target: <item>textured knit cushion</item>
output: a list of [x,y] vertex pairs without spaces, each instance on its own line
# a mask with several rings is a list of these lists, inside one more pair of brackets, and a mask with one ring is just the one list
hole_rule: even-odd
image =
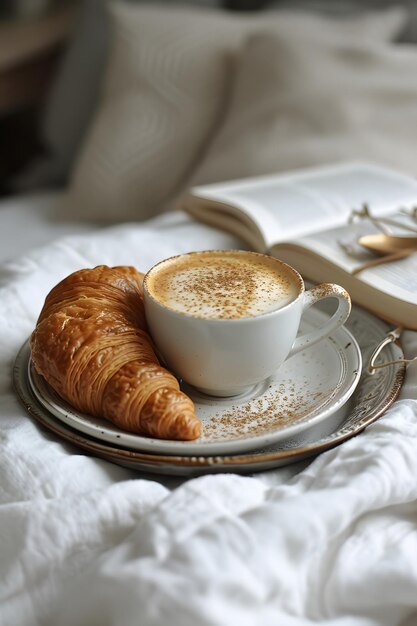
[[135,6],[119,2],[111,6],[111,16],[113,40],[108,69],[99,107],[76,166],[72,180],[70,199],[74,212],[95,219],[142,219],[170,206],[186,185],[224,114],[234,76],[234,62],[248,35],[269,30],[279,33],[293,32],[296,41],[299,37],[326,38],[330,41],[373,38],[387,39],[398,29],[401,16],[395,11],[342,22],[334,22],[323,18],[275,12],[257,17],[186,8],[162,8],[147,6]]
[[371,160],[417,174],[417,131],[414,126],[417,103],[417,83],[415,79],[415,69],[417,65],[417,51],[411,46],[383,43],[339,41],[337,45],[328,45],[323,41],[307,41],[297,42],[289,35],[255,37],[249,41],[243,53],[228,115],[194,179],[195,183],[205,183],[274,172],[325,163],[353,159]]
[[69,197],[75,211],[96,219],[143,219],[157,212],[175,196],[187,179],[205,144],[218,123],[226,101],[231,72],[230,64],[241,39],[241,33],[233,18],[222,18],[219,13],[185,9],[167,9],[131,6],[119,2],[111,7],[113,41],[110,61],[100,105],[75,169]]

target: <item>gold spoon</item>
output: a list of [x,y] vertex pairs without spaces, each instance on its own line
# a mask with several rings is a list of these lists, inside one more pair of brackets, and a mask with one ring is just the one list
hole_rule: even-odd
[[385,255],[400,252],[406,253],[408,251],[410,254],[415,251],[417,252],[417,236],[396,236],[380,233],[378,234],[374,234],[363,236],[358,239],[358,243],[362,246],[374,252]]
[[380,257],[370,260],[359,266],[352,271],[352,275],[356,275],[362,271],[379,265],[399,260],[417,252],[417,236],[412,237],[402,236],[393,236],[381,233],[371,235],[363,236],[358,239],[358,243],[372,251],[380,254]]

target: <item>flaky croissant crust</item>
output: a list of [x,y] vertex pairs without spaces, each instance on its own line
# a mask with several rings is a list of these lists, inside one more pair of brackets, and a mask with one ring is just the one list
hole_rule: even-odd
[[54,390],[76,410],[108,419],[123,429],[163,439],[191,440],[201,436],[201,423],[194,413],[194,407],[190,398],[180,391],[177,379],[159,364],[147,329],[143,301],[143,275],[132,267],[111,267],[103,266],[80,270],[70,275],[53,288],[47,296],[31,339],[32,361],[36,371],[44,377]]

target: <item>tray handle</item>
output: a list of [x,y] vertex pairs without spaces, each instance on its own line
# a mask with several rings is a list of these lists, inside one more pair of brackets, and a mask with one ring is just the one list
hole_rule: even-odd
[[367,371],[369,375],[374,375],[378,369],[380,369],[396,364],[406,364],[417,361],[417,357],[410,359],[401,359],[388,361],[384,363],[380,364],[376,364],[376,360],[385,346],[386,346],[400,338],[402,330],[402,327],[398,327],[393,330],[387,333],[387,335],[378,345],[373,352],[369,360]]

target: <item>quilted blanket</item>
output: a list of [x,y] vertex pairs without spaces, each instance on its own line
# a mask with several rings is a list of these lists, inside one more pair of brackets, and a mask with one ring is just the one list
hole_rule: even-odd
[[[151,477],[86,455],[41,428],[26,414],[13,391],[11,371],[17,351],[30,334],[47,292],[59,279],[78,268],[100,264],[132,264],[143,271],[162,258],[191,249],[222,248],[240,245],[232,236],[195,223],[179,212],[141,225],[125,225],[87,235],[81,234],[56,241],[0,266],[0,626],[134,626],[195,626],[266,625],[305,626],[317,623],[333,626],[412,626],[417,624],[417,363],[409,366],[401,396],[384,416],[358,436],[312,460],[253,475],[218,474],[189,479]],[[404,347],[411,357],[417,352],[417,333],[404,334]]]

